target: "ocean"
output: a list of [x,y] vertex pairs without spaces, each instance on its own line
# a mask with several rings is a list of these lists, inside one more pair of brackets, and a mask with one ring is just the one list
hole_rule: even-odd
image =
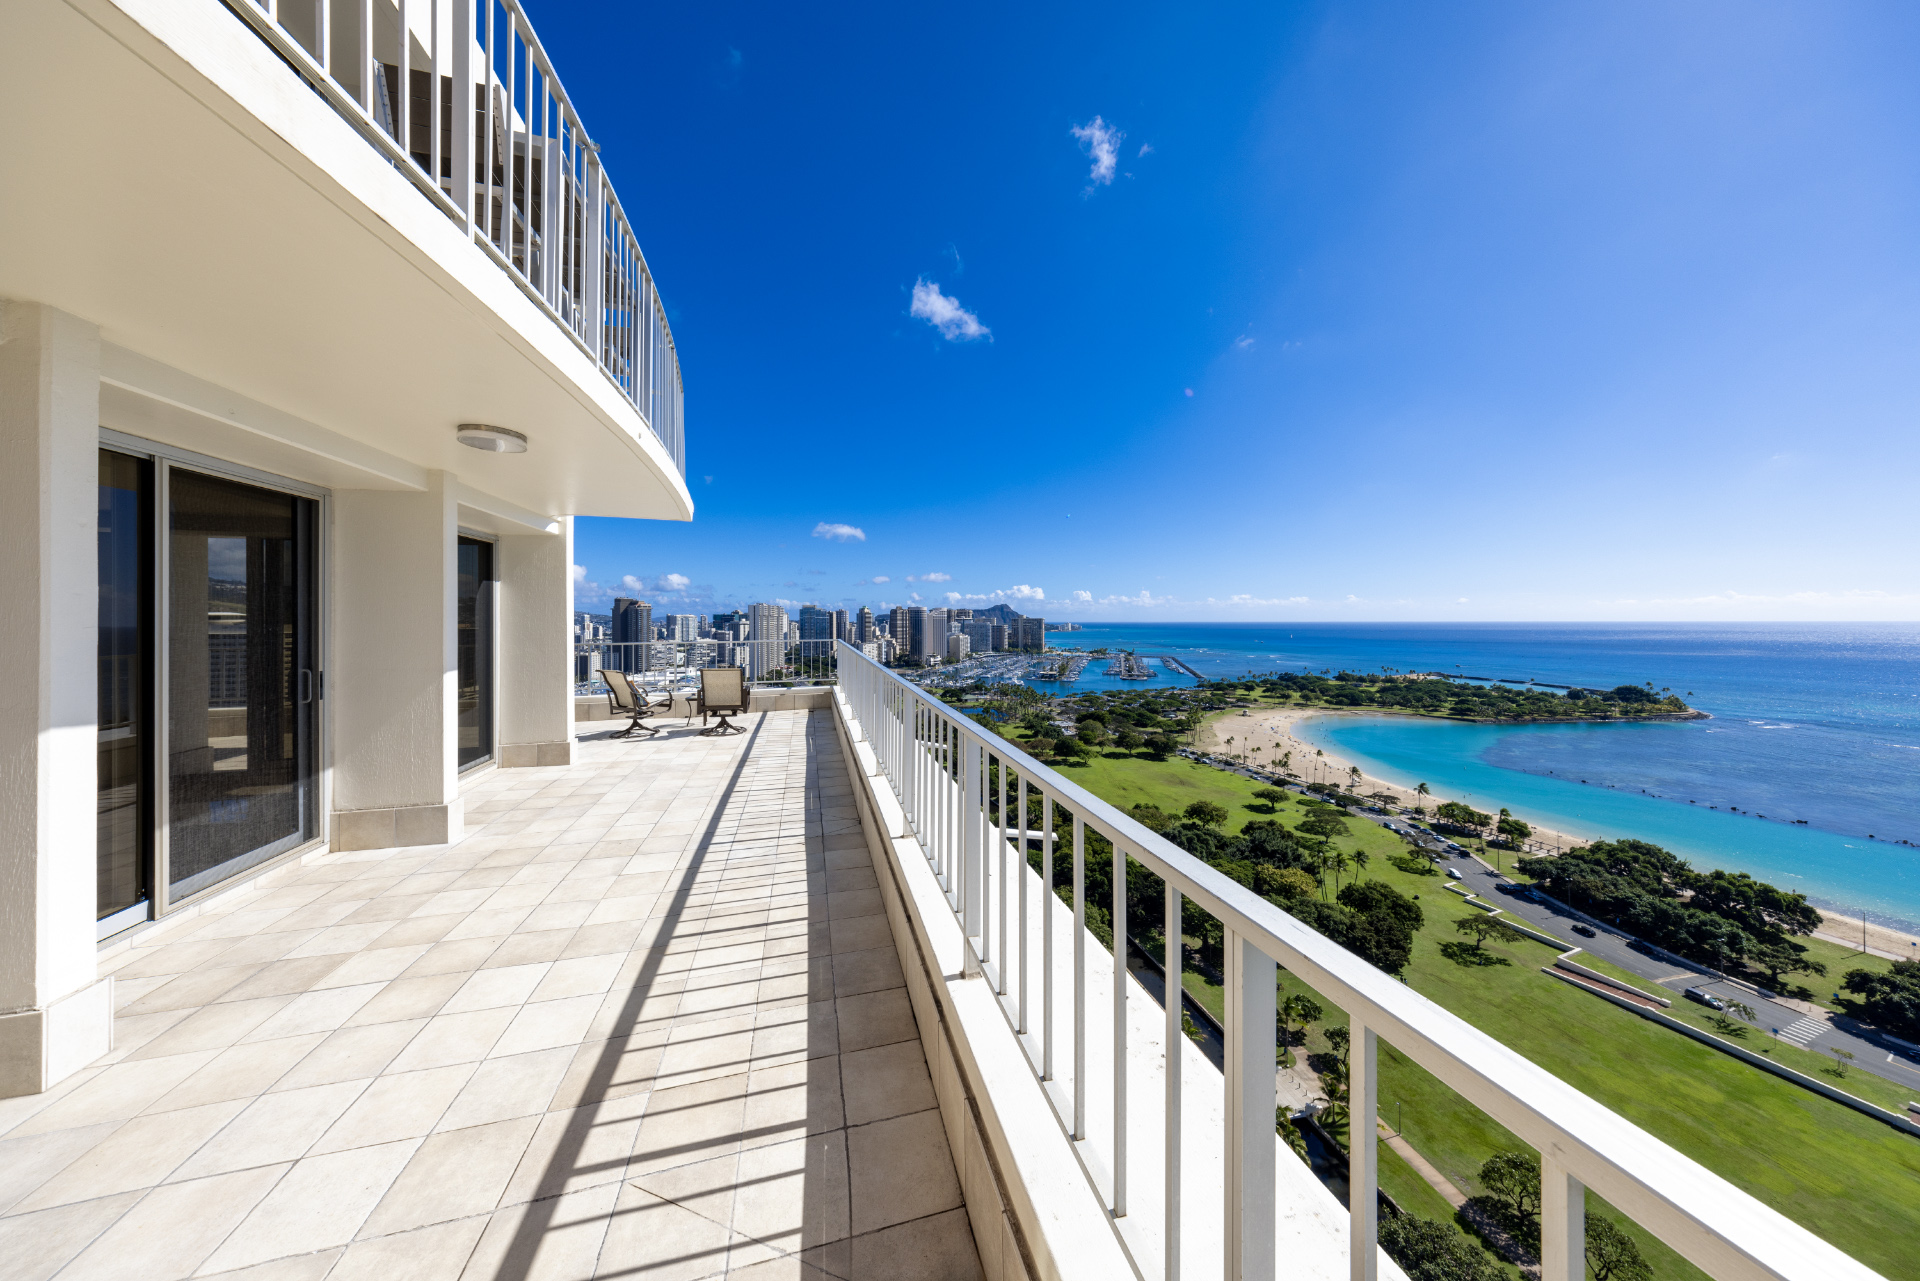
[[[1467,794],[1482,809],[1505,806],[1523,819],[1581,836],[1646,838],[1704,866],[1743,872],[1807,894],[1815,904],[1909,930],[1920,928],[1920,625],[1906,624],[1087,624],[1081,632],[1050,634],[1053,646],[1122,647],[1174,656],[1210,677],[1280,670],[1415,670],[1598,687],[1649,682],[1712,714],[1710,721],[1629,725],[1484,726],[1393,717],[1322,717],[1305,722],[1297,733],[1393,782]],[[1143,683],[1106,679],[1097,659],[1077,684],[1078,689],[1192,684],[1169,673]],[[1049,683],[1036,686],[1057,693],[1075,688]]]

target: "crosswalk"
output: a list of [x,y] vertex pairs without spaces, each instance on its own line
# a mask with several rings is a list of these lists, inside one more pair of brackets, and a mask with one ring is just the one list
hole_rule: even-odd
[[1808,1017],[1804,1017],[1777,1033],[1781,1039],[1804,1048],[1827,1027],[1823,1021]]

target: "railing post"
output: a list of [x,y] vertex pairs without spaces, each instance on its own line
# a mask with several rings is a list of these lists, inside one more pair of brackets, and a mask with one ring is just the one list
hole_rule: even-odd
[[1585,1275],[1585,1186],[1547,1153],[1541,1155],[1541,1281],[1582,1281]]
[[1165,1086],[1164,1189],[1164,1281],[1178,1281],[1180,1273],[1181,1229],[1182,1120],[1183,982],[1182,892],[1169,881],[1164,889],[1164,968],[1163,1002],[1166,1021],[1164,1077]]
[[1087,1019],[1086,996],[1085,947],[1086,938],[1084,824],[1082,816],[1076,812],[1073,819],[1072,865],[1073,910],[1073,965],[1074,1109],[1072,1137],[1075,1141],[1086,1140],[1086,1023]]
[[[981,747],[964,739],[959,742],[962,798],[960,851],[962,864],[960,871],[965,977],[975,977],[981,974],[981,951],[986,942],[982,914],[984,904],[981,787]],[[977,929],[981,936],[981,947],[976,947],[972,941]]]
[[372,12],[372,0],[360,0],[358,19],[358,76],[359,84],[358,102],[370,119],[377,120],[377,114],[374,107],[374,58],[372,46],[373,29]]
[[1272,1281],[1275,1275],[1276,1013],[1276,964],[1245,938],[1226,932],[1225,1030],[1226,1090],[1225,1232],[1226,1276],[1230,1281]]
[[1373,1029],[1350,1018],[1349,1063],[1349,1176],[1350,1202],[1349,1269],[1350,1281],[1377,1281],[1378,1143],[1376,1128],[1377,1102],[1377,1036]]
[[[473,0],[451,0],[452,85],[451,108],[453,118],[449,126],[452,153],[450,163],[451,195],[470,236],[474,229],[474,132],[476,108],[472,61],[475,28]],[[438,102],[438,88],[436,84],[433,101]]]
[[599,168],[599,149],[588,141],[588,223],[580,248],[580,274],[588,318],[588,340],[593,346],[593,357],[607,368],[607,207],[605,177]]
[[1111,898],[1113,957],[1113,1180],[1113,1213],[1117,1219],[1127,1215],[1127,1108],[1128,1104],[1127,1045],[1127,855],[1119,840],[1112,842],[1111,869]]

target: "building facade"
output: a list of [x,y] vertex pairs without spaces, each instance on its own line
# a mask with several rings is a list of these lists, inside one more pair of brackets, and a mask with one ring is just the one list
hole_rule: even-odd
[[1009,626],[1009,648],[1021,651],[1039,652],[1045,649],[1045,619],[1030,617],[1018,617]]
[[[362,61],[342,19],[329,49],[298,27],[313,11],[207,2],[102,6],[85,17],[67,5],[28,0],[0,11],[0,94],[43,121],[0,142],[6,172],[60,174],[59,181],[13,186],[0,206],[0,502],[11,624],[0,637],[13,695],[0,729],[0,1096],[43,1090],[106,1051],[111,1017],[95,947],[204,903],[265,870],[314,853],[449,842],[463,832],[462,789],[486,770],[568,762],[578,664],[573,632],[571,520],[577,514],[688,520],[677,351],[638,248],[556,77],[543,77],[512,137],[557,161],[545,186],[516,182],[474,152],[484,130],[430,134],[428,103],[449,99],[454,119],[501,118],[484,82],[485,49],[422,25],[404,58],[389,6]],[[564,247],[530,256],[518,229],[553,218],[587,228]],[[374,102],[364,65],[391,84],[407,64],[429,91]]]

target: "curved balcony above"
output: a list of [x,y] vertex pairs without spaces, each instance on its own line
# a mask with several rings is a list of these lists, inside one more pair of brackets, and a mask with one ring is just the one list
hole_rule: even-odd
[[[595,149],[522,12],[477,0],[231,0],[23,0],[0,15],[0,100],[22,124],[0,142],[0,164],[21,180],[0,205],[0,296],[45,302],[98,324],[109,347],[183,376],[316,431],[312,448],[338,473],[346,446],[378,453],[388,474],[429,468],[525,512],[689,519],[693,508],[684,481],[683,390],[677,352],[652,276]],[[223,456],[240,457],[247,416],[106,377],[102,414],[107,425]],[[456,445],[454,429],[465,421],[505,426],[531,439],[526,455],[488,455]]]

